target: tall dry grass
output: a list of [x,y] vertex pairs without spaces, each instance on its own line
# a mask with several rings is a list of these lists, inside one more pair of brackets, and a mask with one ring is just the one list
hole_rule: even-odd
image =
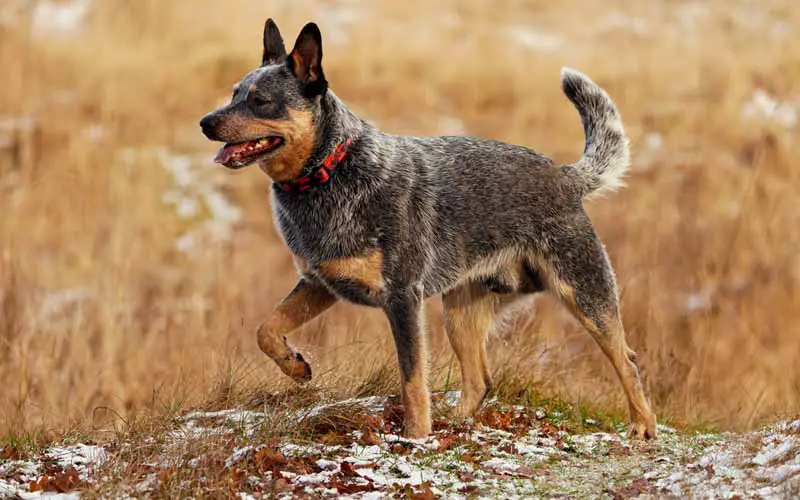
[[[423,135],[459,131],[528,145],[567,163],[579,157],[583,138],[578,116],[559,91],[558,70],[564,64],[586,71],[616,98],[635,148],[629,188],[589,206],[616,268],[630,343],[638,351],[659,417],[740,429],[800,409],[800,176],[793,160],[800,152],[797,130],[759,111],[749,118],[743,114],[757,89],[800,107],[800,40],[792,34],[800,18],[792,0],[682,2],[618,0],[588,6],[584,1],[422,1],[196,2],[93,1],[81,31],[65,33],[34,17],[38,2],[3,5],[0,28],[0,344],[0,427],[6,433],[95,422],[100,406],[126,417],[154,405],[179,406],[256,383],[272,390],[289,385],[256,346],[253,329],[294,282],[291,259],[271,224],[267,180],[256,170],[233,175],[210,164],[215,146],[202,139],[196,121],[228,95],[230,86],[260,59],[260,29],[267,14],[276,18],[290,42],[306,20],[317,20],[325,38],[325,68],[334,90],[357,111],[388,131]],[[622,394],[610,367],[585,333],[554,302],[543,296],[510,320],[490,346],[498,378],[523,377],[542,391],[611,408],[623,408]],[[392,340],[380,312],[341,305],[297,334],[294,341],[311,359],[321,385],[350,390],[394,358]],[[453,358],[439,325],[439,304],[428,305],[437,384],[450,379]],[[219,196],[241,208],[241,218],[219,207]],[[183,199],[182,217],[171,198]]]

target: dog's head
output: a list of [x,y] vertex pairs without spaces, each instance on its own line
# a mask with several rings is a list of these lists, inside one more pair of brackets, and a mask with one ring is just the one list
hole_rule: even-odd
[[200,122],[203,133],[210,139],[225,143],[214,160],[231,169],[237,169],[256,163],[275,181],[291,180],[299,175],[306,160],[313,150],[316,135],[312,117],[328,87],[321,64],[322,54],[321,32],[315,23],[309,23],[301,31],[291,53],[287,54],[279,29],[271,18],[265,24],[263,38],[263,53],[261,66],[244,77],[234,88],[230,103],[206,115]]

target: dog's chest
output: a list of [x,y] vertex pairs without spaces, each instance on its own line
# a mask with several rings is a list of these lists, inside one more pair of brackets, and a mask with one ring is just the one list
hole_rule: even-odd
[[379,306],[384,286],[382,273],[383,263],[383,253],[378,249],[377,240],[370,233],[369,224],[358,215],[358,211],[350,209],[345,210],[346,204],[340,204],[337,210],[326,206],[284,207],[278,206],[275,214],[278,226],[302,273],[324,283],[341,298],[362,305]]
[[383,254],[379,249],[373,249],[364,254],[356,256],[313,261],[296,258],[298,266],[303,274],[325,283],[328,288],[341,298],[357,304],[375,307],[379,307],[382,303],[382,298],[385,285],[382,274]]

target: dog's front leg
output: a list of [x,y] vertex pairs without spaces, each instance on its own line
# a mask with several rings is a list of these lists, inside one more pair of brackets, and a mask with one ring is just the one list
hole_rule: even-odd
[[283,372],[298,382],[304,382],[311,379],[311,369],[300,353],[292,349],[285,336],[330,308],[338,299],[322,284],[310,282],[305,278],[301,278],[290,293],[282,301],[276,308],[268,319],[260,325],[257,332],[258,344],[262,351],[275,361]]
[[416,285],[387,291],[385,306],[385,311],[389,319],[396,346],[401,375],[402,397],[404,408],[404,436],[411,438],[420,438],[428,435],[431,431],[430,398],[427,382],[427,359],[426,336],[424,330],[423,301],[422,286]]

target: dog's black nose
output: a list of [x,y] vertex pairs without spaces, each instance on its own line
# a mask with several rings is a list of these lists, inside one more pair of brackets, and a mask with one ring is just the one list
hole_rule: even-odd
[[218,121],[218,117],[213,114],[208,114],[202,118],[200,122],[200,126],[204,135],[208,138],[214,140],[217,138],[216,129]]

